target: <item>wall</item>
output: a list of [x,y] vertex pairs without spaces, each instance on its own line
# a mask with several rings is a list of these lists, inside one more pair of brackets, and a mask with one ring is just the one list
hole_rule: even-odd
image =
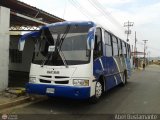
[[0,6],[0,91],[1,91],[7,88],[8,86],[8,73],[9,57],[9,32],[10,16],[10,9],[3,7]]
[[[33,49],[34,45],[32,41],[31,40],[27,40],[25,44],[24,51],[22,53],[22,63],[15,63],[11,62],[11,58],[10,58],[9,65],[9,70],[17,71],[28,72],[29,72],[30,68],[30,66],[33,54]],[[12,35],[11,37],[10,35],[10,49],[18,49],[18,43],[20,36],[16,35]],[[11,57],[11,55],[9,56]]]

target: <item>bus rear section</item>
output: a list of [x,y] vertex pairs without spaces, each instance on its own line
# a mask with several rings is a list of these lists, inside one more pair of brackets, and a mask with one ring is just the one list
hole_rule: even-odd
[[127,83],[127,79],[131,74],[130,60],[131,56],[130,51],[130,45],[116,36],[110,32],[101,27],[97,27],[96,30],[95,37],[95,41],[93,53],[93,73],[96,79],[95,94],[94,100],[95,99],[99,99],[103,92],[104,92],[118,85],[122,85],[123,86]]

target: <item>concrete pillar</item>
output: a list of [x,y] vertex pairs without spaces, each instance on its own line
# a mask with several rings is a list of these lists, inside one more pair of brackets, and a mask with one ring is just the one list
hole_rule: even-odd
[[10,41],[9,37],[9,33],[10,17],[10,9],[0,6],[0,91],[1,91],[7,88],[8,86],[8,76],[9,60],[9,41]]

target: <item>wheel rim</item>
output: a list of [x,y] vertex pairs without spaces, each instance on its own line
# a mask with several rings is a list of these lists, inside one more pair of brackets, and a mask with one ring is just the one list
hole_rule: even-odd
[[98,98],[101,96],[102,92],[102,86],[100,82],[97,82],[96,87],[96,95],[95,93],[97,99]]

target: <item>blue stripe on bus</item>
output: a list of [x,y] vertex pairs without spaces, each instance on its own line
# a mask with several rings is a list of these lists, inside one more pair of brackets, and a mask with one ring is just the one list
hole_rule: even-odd
[[[118,67],[113,57],[109,57],[103,56],[100,58],[95,60],[94,62],[93,69],[93,73],[97,80],[98,80],[101,75],[105,76],[105,88],[110,89],[117,85],[116,83],[120,84],[122,82],[120,74],[120,70],[119,72]],[[102,68],[102,66],[99,59],[101,59],[103,66]],[[104,70],[102,69],[103,67],[104,69]],[[112,76],[107,76],[110,75]],[[117,83],[116,81],[117,79]],[[118,74],[115,74],[116,73]]]
[[128,73],[128,77],[132,76],[131,75],[131,65],[130,58],[125,58],[127,68],[128,72],[126,73]]
[[[26,84],[26,89],[27,93],[32,94],[37,94],[51,96],[60,97],[64,97],[76,99],[86,99],[90,97],[90,87],[83,87],[69,86],[55,85],[41,84],[37,84],[30,83]],[[46,89],[48,88],[53,88],[55,89],[55,93],[46,93]]]

